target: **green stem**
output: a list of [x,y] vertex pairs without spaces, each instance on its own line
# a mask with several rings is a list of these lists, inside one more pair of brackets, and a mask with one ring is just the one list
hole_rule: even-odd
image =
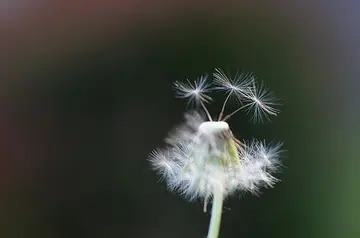
[[223,201],[223,193],[217,189],[215,189],[213,196],[212,207],[210,224],[208,234],[208,238],[218,238],[220,229],[221,217],[222,213]]

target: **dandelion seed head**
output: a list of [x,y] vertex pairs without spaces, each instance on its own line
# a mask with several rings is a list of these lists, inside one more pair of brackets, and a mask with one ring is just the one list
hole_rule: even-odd
[[[274,108],[273,95],[261,85],[258,89],[252,79],[238,76],[234,78],[228,77],[222,70],[216,69],[214,74],[215,88],[211,88],[205,77],[201,77],[192,83],[189,80],[185,83],[175,81],[174,85],[177,97],[186,99],[191,102],[200,103],[208,118],[204,118],[198,110],[190,111],[185,114],[185,121],[172,129],[166,138],[167,148],[160,150],[155,150],[150,155],[150,160],[154,169],[160,174],[162,179],[167,183],[168,188],[181,194],[190,200],[200,199],[204,201],[213,196],[214,189],[226,196],[239,192],[247,192],[258,194],[261,187],[271,187],[280,180],[271,175],[279,170],[280,164],[279,157],[282,144],[267,144],[263,141],[254,140],[247,142],[242,142],[233,136],[230,125],[224,121],[242,109],[248,112],[253,111],[252,120],[258,120],[269,115],[276,115],[280,112]],[[218,120],[213,120],[204,104],[212,99],[207,93],[218,91],[226,91],[227,95]],[[231,94],[236,95],[245,104],[223,118],[222,114],[225,110],[226,102]]]

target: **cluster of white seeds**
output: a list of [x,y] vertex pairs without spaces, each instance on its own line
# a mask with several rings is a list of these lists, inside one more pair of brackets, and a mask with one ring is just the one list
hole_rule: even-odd
[[[238,74],[232,78],[228,76],[220,69],[215,69],[213,82],[209,84],[206,77],[202,76],[192,83],[188,80],[187,82],[174,82],[177,97],[186,99],[191,103],[196,104],[195,110],[185,114],[185,122],[171,131],[166,139],[167,147],[163,149],[156,149],[149,155],[153,167],[167,184],[169,189],[181,193],[191,200],[199,199],[205,202],[213,196],[214,191],[221,192],[225,197],[236,192],[248,191],[256,194],[261,186],[270,187],[278,180],[270,174],[277,171],[280,165],[278,158],[281,147],[281,143],[267,145],[262,141],[253,140],[248,142],[241,141],[234,137],[226,120],[239,111],[244,110],[248,113],[252,113],[251,119],[256,122],[279,114],[278,109],[274,108],[276,99],[271,92],[267,91],[262,84],[258,85],[253,74]],[[208,94],[217,91],[224,92],[226,97],[217,120],[213,120],[205,105],[213,100]],[[225,116],[224,113],[227,103],[231,98],[236,99],[236,104],[240,105],[236,110]],[[204,111],[208,118],[202,116]]]

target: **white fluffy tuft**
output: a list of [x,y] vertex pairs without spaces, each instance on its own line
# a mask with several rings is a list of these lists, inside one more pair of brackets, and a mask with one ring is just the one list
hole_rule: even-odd
[[262,82],[258,87],[254,82],[254,84],[252,88],[249,92],[245,99],[246,104],[245,107],[248,113],[252,112],[252,121],[256,122],[260,122],[264,120],[264,118],[268,119],[269,121],[269,115],[276,116],[279,114],[280,110],[277,109],[273,106],[276,106],[280,104],[276,103],[277,99],[272,92],[268,91],[264,86]]
[[[175,130],[174,133],[179,133],[180,136],[172,135],[173,138],[181,138],[177,141],[172,139],[167,150],[161,151],[157,150],[152,153],[151,158],[153,166],[167,183],[169,189],[176,191],[183,195],[190,200],[198,199],[205,200],[213,195],[214,188],[220,189],[225,196],[238,192],[248,191],[256,194],[261,186],[270,187],[278,180],[270,174],[276,172],[280,163],[278,159],[281,143],[271,147],[262,142],[254,140],[245,144],[242,150],[238,150],[240,163],[225,163],[222,161],[231,161],[232,159],[225,146],[225,140],[216,136],[220,129],[224,130],[228,129],[228,125],[216,122],[203,122],[199,121],[195,124],[200,124],[198,131],[194,131],[188,126],[188,122],[181,126],[182,130]],[[186,118],[195,119],[189,116]],[[204,127],[208,129],[199,129]]]
[[214,82],[216,86],[215,89],[217,90],[224,91],[230,95],[234,97],[241,103],[245,96],[246,97],[254,80],[254,76],[250,73],[239,73],[239,72],[233,77],[228,76],[222,69],[216,68],[214,73],[213,74],[214,78]]
[[207,83],[207,77],[205,76],[200,76],[197,80],[192,83],[191,83],[188,79],[186,83],[178,81],[174,81],[174,88],[176,93],[176,97],[181,98],[187,98],[189,103],[194,103],[198,104],[201,102],[208,103],[213,100],[212,99],[211,97],[207,95],[211,90],[211,89]]

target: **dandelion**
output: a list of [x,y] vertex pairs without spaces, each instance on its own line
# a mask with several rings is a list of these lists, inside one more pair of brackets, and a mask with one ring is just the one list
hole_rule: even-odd
[[[195,110],[185,114],[185,122],[171,131],[166,139],[167,148],[154,150],[150,155],[150,161],[153,167],[166,183],[169,190],[175,191],[181,194],[191,201],[200,199],[204,204],[205,213],[208,201],[212,201],[211,219],[208,234],[209,238],[218,237],[220,225],[223,201],[226,197],[239,192],[249,192],[257,195],[261,187],[272,187],[278,180],[272,174],[280,168],[279,155],[282,144],[267,144],[263,141],[254,140],[248,141],[241,141],[234,136],[229,125],[226,121],[242,109],[247,113],[253,113],[252,121],[257,122],[278,114],[279,110],[275,108],[275,98],[272,93],[266,90],[262,83],[258,88],[253,74],[238,74],[232,79],[220,69],[215,69],[213,84],[208,83],[207,78],[202,76],[193,82],[175,82],[174,87],[177,97],[185,99],[190,103],[198,106]],[[213,100],[208,94],[218,92],[225,92],[226,96],[217,120],[214,120],[205,105]],[[224,116],[226,106],[230,98],[235,98],[240,105],[237,109]],[[204,111],[206,117],[202,116]]]

